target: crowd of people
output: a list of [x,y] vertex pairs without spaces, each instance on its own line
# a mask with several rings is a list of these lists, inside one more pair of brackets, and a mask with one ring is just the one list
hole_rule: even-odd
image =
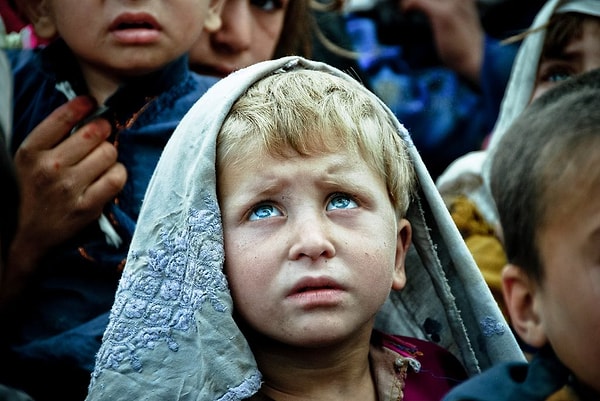
[[10,401],[137,399],[244,400],[336,399],[351,400],[487,400],[540,399],[593,400],[600,394],[595,338],[600,322],[595,316],[600,210],[591,200],[599,189],[597,141],[600,52],[600,0],[435,0],[186,0],[141,2],[45,0],[4,0],[0,3],[2,172],[6,202],[0,226],[0,399]]

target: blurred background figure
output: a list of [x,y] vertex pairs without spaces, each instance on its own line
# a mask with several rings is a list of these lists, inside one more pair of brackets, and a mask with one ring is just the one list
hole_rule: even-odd
[[356,70],[355,54],[350,49],[351,43],[345,31],[343,17],[340,12],[344,4],[344,0],[270,0],[266,1],[248,0],[225,0],[222,15],[222,27],[217,31],[212,33],[204,31],[190,52],[189,56],[191,69],[201,74],[223,77],[236,70],[258,62],[289,55],[297,55],[331,63],[339,68]]
[[310,33],[309,6],[310,0],[299,0],[293,1],[283,0],[258,1],[254,0],[226,0],[223,8],[221,29],[213,33],[204,31],[190,52],[190,64],[195,71],[209,75],[223,77],[231,72],[258,62],[289,53],[304,55],[310,55]]
[[18,9],[14,0],[0,0],[0,14],[2,21],[2,26],[0,30],[0,48],[33,48],[42,45],[48,44],[48,41],[36,35],[33,27],[22,13]]
[[492,1],[474,0],[352,0],[345,3],[345,28],[358,55],[359,76],[365,77],[365,84],[381,97],[412,133],[414,141],[433,177],[437,177],[449,163],[467,152],[481,148],[497,117],[501,100],[519,44],[505,45],[501,40],[528,27],[542,1],[519,2],[512,0]]
[[329,63],[352,74],[380,97],[413,134],[415,143],[434,179],[453,161],[469,151],[481,149],[495,122],[518,44],[504,45],[501,40],[527,28],[543,0],[533,0],[524,4],[515,0],[305,0],[288,1],[225,0],[221,29],[213,33],[204,32],[190,53],[191,68],[199,73],[223,77],[236,70],[266,59],[294,54]]
[[[7,259],[8,249],[14,237],[17,228],[20,198],[18,181],[11,154],[8,149],[8,142],[12,124],[12,97],[13,93],[12,78],[9,61],[4,53],[0,51],[0,181],[2,185],[3,205],[0,215],[0,287],[2,283],[2,279]],[[28,395],[14,388],[0,384],[0,401],[33,401]],[[0,30],[5,34],[3,19],[0,13]],[[6,46],[7,42],[3,42],[2,47]],[[0,364],[6,362],[0,360]]]
[[11,127],[7,139],[20,189],[18,221],[4,260],[0,285],[0,318],[5,323],[0,331],[0,383],[24,391],[37,401],[57,399],[79,401],[84,400],[98,348],[105,328],[146,187],[162,150],[182,116],[217,79],[190,72],[187,54],[203,29],[219,29],[222,0],[96,1],[47,0],[16,0],[9,10],[20,10],[35,29],[36,36],[48,40],[48,45],[28,46],[21,42],[4,51],[9,60],[14,84]]
[[501,272],[507,260],[502,240],[502,231],[496,206],[489,189],[489,179],[490,155],[496,151],[497,144],[514,121],[536,98],[549,89],[578,75],[600,67],[600,0],[547,0],[528,29],[510,39],[521,43],[504,96],[500,114],[486,149],[466,154],[451,164],[438,179],[437,185],[450,211],[457,226],[500,305],[504,308],[503,296],[501,292]]

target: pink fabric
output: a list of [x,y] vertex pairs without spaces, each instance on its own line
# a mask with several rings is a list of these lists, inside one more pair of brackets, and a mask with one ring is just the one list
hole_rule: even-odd
[[[385,394],[384,399],[394,400],[399,398],[386,398],[390,393],[390,388],[397,386],[399,382],[403,381],[403,401],[439,401],[453,387],[468,378],[466,371],[457,358],[445,349],[431,342],[409,337],[389,335],[374,331],[372,342],[375,349],[384,349],[384,354],[372,352],[376,375],[381,395]],[[404,381],[399,377],[397,370],[394,370],[394,363],[398,356],[416,359],[421,365],[420,371],[416,372],[409,367]]]

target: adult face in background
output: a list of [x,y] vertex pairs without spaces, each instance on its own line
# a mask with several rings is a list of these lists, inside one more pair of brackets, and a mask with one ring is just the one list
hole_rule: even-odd
[[[258,62],[273,58],[278,43],[284,27],[284,23],[290,0],[225,0],[222,13],[222,26],[218,31],[211,33],[204,30],[189,54],[191,68],[195,71],[202,74],[223,77],[236,70]],[[301,0],[292,0],[296,2]]]

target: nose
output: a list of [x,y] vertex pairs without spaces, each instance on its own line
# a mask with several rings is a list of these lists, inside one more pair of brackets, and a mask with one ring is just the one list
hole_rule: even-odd
[[222,24],[221,29],[211,35],[211,45],[218,51],[226,53],[237,53],[248,49],[252,41],[252,32],[254,22],[250,2],[246,0],[226,0],[221,14]]
[[289,248],[289,260],[298,260],[307,257],[314,261],[320,258],[330,258],[334,257],[336,253],[336,249],[332,240],[332,233],[330,225],[326,222],[324,218],[315,217],[309,218],[300,218],[301,221],[289,222],[292,226],[291,244]]

